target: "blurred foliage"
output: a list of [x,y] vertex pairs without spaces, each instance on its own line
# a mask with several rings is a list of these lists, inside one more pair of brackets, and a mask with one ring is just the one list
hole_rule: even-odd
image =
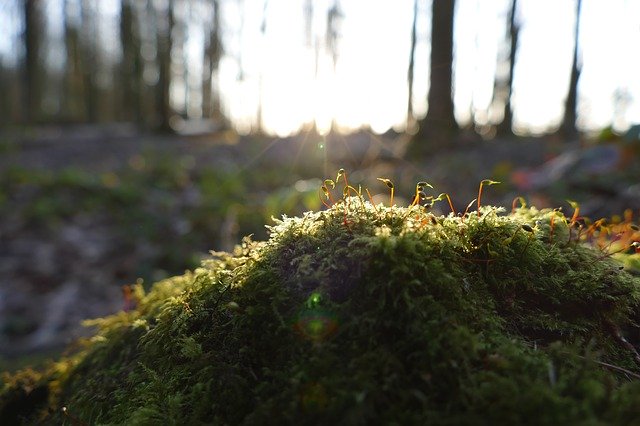
[[57,171],[43,171],[16,167],[0,172],[0,219],[14,218],[16,228],[36,230],[55,234],[62,224],[88,217],[105,222],[114,229],[114,236],[123,247],[144,243],[153,245],[157,252],[148,264],[139,266],[139,275],[147,281],[152,271],[163,270],[167,274],[175,274],[196,266],[202,254],[210,250],[230,249],[240,241],[241,236],[252,234],[262,238],[266,236],[264,225],[270,223],[272,216],[295,215],[307,210],[318,208],[320,204],[316,182],[300,180],[295,174],[285,174],[278,170],[266,170],[261,174],[251,173],[236,167],[223,168],[203,167],[196,168],[192,157],[186,156],[176,161],[173,157],[149,154],[133,157],[129,162],[129,166],[114,172],[94,173],[78,168],[67,168]]

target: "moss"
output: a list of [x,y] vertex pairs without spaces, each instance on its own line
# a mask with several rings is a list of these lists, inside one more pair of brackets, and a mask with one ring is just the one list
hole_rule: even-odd
[[6,374],[1,378],[4,384],[0,398],[0,424],[12,424],[17,419],[25,419],[30,416],[36,411],[40,410],[47,405],[47,400],[49,392],[49,387],[43,374],[28,368],[11,376]]
[[[352,198],[325,211],[277,221],[267,242],[245,241],[232,253],[216,253],[193,272],[156,283],[148,294],[136,286],[136,309],[89,322],[98,329],[77,353],[57,363],[35,379],[6,375],[0,401],[5,420],[39,420],[45,423],[130,424],[493,424],[570,424],[629,423],[638,418],[640,368],[631,345],[623,336],[636,335],[640,282],[607,255],[576,242],[567,220],[554,211],[521,208],[508,215],[490,206],[464,216],[435,216],[419,208],[389,208]],[[25,383],[39,383],[45,390],[44,403],[33,403],[30,411],[7,409],[29,396]]]

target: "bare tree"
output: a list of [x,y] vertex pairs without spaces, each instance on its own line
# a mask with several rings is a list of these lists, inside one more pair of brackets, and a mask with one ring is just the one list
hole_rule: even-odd
[[63,104],[63,109],[66,115],[66,119],[72,121],[80,121],[84,120],[83,102],[83,77],[81,71],[80,54],[79,27],[79,16],[72,16],[72,7],[69,0],[65,0],[63,7],[64,31],[64,41],[66,53],[65,74]]
[[[459,128],[454,115],[452,70],[453,66],[453,37],[455,0],[434,0],[432,6],[431,56],[430,63],[430,84],[428,96],[428,111],[426,117],[420,121],[418,132],[414,139],[421,144],[426,144],[433,148],[441,148],[452,138]],[[415,147],[416,152],[421,152],[424,148]]]
[[159,67],[158,96],[158,102],[160,119],[159,130],[167,132],[171,131],[171,118],[174,114],[170,100],[171,72],[172,35],[174,24],[174,0],[169,0],[166,10],[156,11],[159,15],[157,19],[158,23],[157,27],[158,33],[158,50],[157,55]]
[[218,69],[219,62],[222,54],[221,34],[220,4],[219,0],[213,0],[212,5],[212,14],[211,21],[209,25],[209,37],[205,44],[203,66],[203,92],[202,96],[203,102],[203,115],[206,119],[211,117],[216,119],[220,119],[220,113],[219,98],[213,88],[213,76]]
[[121,0],[120,27],[120,39],[122,50],[121,75],[123,91],[122,119],[140,122],[142,113],[141,103],[141,81],[138,79],[141,73],[140,42],[136,20],[135,10],[132,0]]
[[327,12],[327,21],[325,35],[325,46],[331,57],[333,70],[335,73],[339,52],[339,43],[341,27],[341,22],[344,15],[341,8],[339,0],[334,0],[332,5]]
[[313,46],[314,42],[313,27],[313,17],[314,13],[313,0],[304,0],[303,10],[304,20],[304,28],[305,46],[309,48]]
[[[211,67],[213,71],[213,76],[217,78],[220,61],[224,52],[223,48],[222,35],[223,28],[222,26],[223,22],[221,14],[220,0],[213,0],[213,24],[210,36],[210,46],[213,46],[211,57]],[[212,118],[219,122],[223,120],[223,115],[221,101],[221,97],[219,91],[219,86],[216,85],[218,79],[214,79],[213,83],[214,87],[212,95]]]
[[[260,72],[258,78],[258,103],[256,113],[256,131],[261,134],[264,130],[263,115],[263,74],[264,73]],[[269,5],[269,0],[264,0],[262,10],[262,18],[260,28],[261,37],[264,41],[267,29],[267,13]]]
[[501,136],[511,135],[513,132],[513,115],[511,99],[513,94],[514,71],[518,44],[519,30],[519,25],[516,19],[517,5],[517,0],[512,0],[508,23],[508,30],[510,43],[509,56],[509,72],[505,86],[503,89],[504,94],[504,109],[503,120],[497,127],[497,134]]
[[569,86],[569,90],[565,104],[565,111],[559,131],[562,136],[568,139],[575,138],[578,133],[576,125],[577,115],[577,88],[581,71],[581,64],[579,64],[579,43],[580,21],[582,0],[576,0],[576,16],[574,40],[575,40],[572,63],[572,67]]
[[84,102],[85,120],[91,122],[97,121],[98,117],[98,91],[96,83],[96,78],[98,71],[96,32],[97,32],[96,23],[95,8],[96,4],[89,0],[82,0],[81,5],[80,51],[80,68],[82,73]]
[[11,122],[11,106],[13,100],[10,93],[10,82],[13,78],[11,70],[7,67],[0,61],[0,91],[6,95],[1,97],[0,98],[0,126],[3,126]]
[[24,26],[24,38],[25,54],[23,75],[24,77],[24,117],[27,122],[33,122],[39,119],[40,114],[42,97],[43,69],[40,54],[42,39],[41,29],[43,28],[43,21],[40,8],[40,3],[35,0],[23,0]]
[[414,125],[413,124],[415,119],[413,115],[413,88],[414,78],[415,56],[415,52],[417,40],[417,24],[419,0],[414,0],[413,11],[413,16],[411,38],[410,55],[407,76],[408,91],[407,114],[407,129]]

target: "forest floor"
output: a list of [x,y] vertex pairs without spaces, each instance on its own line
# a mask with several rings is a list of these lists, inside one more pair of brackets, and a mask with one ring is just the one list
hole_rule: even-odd
[[126,304],[122,286],[142,279],[147,284],[196,266],[208,250],[229,250],[247,234],[263,240],[272,216],[291,215],[322,207],[318,193],[323,178],[334,178],[339,167],[347,169],[351,185],[369,188],[379,202],[388,202],[386,190],[375,178],[391,178],[397,189],[396,203],[408,203],[417,181],[426,180],[435,187],[434,194],[449,192],[457,210],[463,210],[477,195],[479,181],[486,178],[503,182],[486,190],[482,201],[510,208],[515,197],[522,196],[537,207],[560,207],[571,213],[566,198],[580,202],[582,214],[592,217],[612,217],[630,209],[636,214],[640,208],[640,168],[637,153],[615,139],[605,144],[561,141],[553,138],[519,138],[485,141],[465,137],[425,158],[403,158],[408,136],[395,134],[375,135],[364,131],[345,136],[308,134],[282,139],[260,136],[239,136],[230,131],[211,135],[160,136],[133,132],[125,127],[90,127],[69,129],[51,128],[25,135],[0,135],[0,370],[13,369],[56,352],[86,331],[79,325],[81,320],[117,312]]

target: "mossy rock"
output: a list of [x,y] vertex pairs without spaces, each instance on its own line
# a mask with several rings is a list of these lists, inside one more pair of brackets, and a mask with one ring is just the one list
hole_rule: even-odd
[[55,424],[494,424],[629,424],[640,421],[640,366],[633,344],[638,335],[640,282],[606,254],[577,242],[576,232],[558,211],[521,208],[509,214],[490,206],[463,216],[436,216],[418,207],[407,208],[375,206],[354,197],[323,211],[277,221],[267,242],[244,241],[233,254],[217,253],[195,271],[156,283],[146,295],[141,286],[134,287],[136,309],[93,321],[98,333],[73,355],[51,365],[46,372],[5,375],[0,396],[0,425],[15,422]]

